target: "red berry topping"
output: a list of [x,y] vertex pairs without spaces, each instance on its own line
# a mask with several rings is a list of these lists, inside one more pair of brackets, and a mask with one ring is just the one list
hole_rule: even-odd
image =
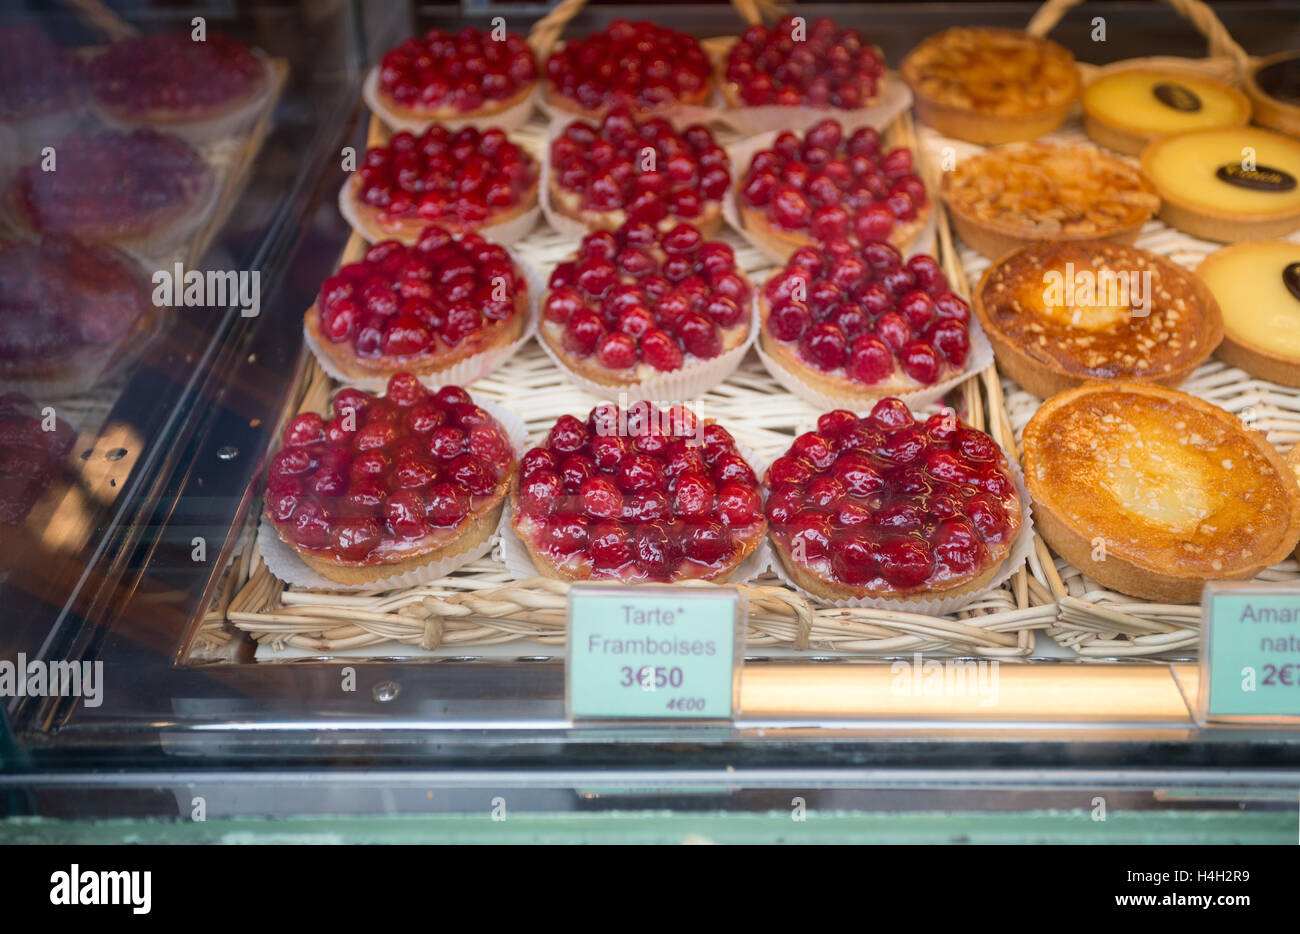
[[221,34],[209,33],[199,42],[188,32],[143,34],[120,39],[93,60],[94,96],[100,105],[119,117],[138,118],[183,114],[192,118],[257,97],[268,85],[266,62],[244,43]]
[[449,116],[480,110],[497,108],[519,96],[538,80],[537,64],[531,48],[523,37],[512,33],[499,40],[491,33],[465,27],[453,34],[434,28],[421,37],[411,37],[384,54],[379,65],[379,86],[382,93],[403,109],[417,113]]
[[[809,23],[788,15],[770,27],[761,24],[750,26],[729,50],[724,77],[740,102],[747,106],[781,105],[854,110],[874,103],[886,65],[878,49],[868,43],[859,30],[839,27],[825,16]],[[834,150],[839,138],[828,134],[817,145]]]

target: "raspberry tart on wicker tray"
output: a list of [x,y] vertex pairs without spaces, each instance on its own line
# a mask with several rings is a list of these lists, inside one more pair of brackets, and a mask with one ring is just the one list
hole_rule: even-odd
[[718,232],[722,225],[721,201],[731,184],[729,158],[706,127],[696,123],[679,132],[663,116],[637,119],[626,106],[612,108],[597,127],[581,120],[570,123],[550,145],[547,193],[551,211],[595,229],[615,229],[628,220],[644,221],[666,230],[683,221],[694,225],[708,237]]
[[752,297],[750,286],[737,267],[732,249],[723,242],[705,241],[697,229],[684,223],[662,234],[647,223],[633,221],[614,232],[596,231],[584,238],[577,254],[554,269],[541,305],[539,336],[559,362],[576,376],[604,387],[631,387],[673,372],[707,366],[730,352],[739,364],[739,352],[750,336]]
[[394,374],[383,398],[347,387],[333,398],[330,419],[310,411],[294,417],[284,432],[281,449],[269,462],[265,516],[281,539],[312,570],[334,582],[351,585],[371,583],[406,574],[468,552],[487,541],[495,531],[516,463],[507,431],[460,387],[446,386],[432,393],[410,374]]
[[368,148],[361,165],[340,191],[340,208],[355,230],[372,242],[393,238],[407,245],[415,243],[426,224],[437,223],[454,233],[481,230],[488,234],[526,216],[537,204],[538,168],[533,158],[498,129],[482,131],[470,125],[454,132],[439,124],[432,124],[420,137],[404,131],[394,134],[387,145]]
[[919,253],[904,262],[897,250],[887,244],[873,243],[859,249],[841,239],[819,247],[800,247],[784,266],[770,278],[759,293],[760,345],[765,357],[817,392],[836,397],[861,400],[925,389],[964,371],[970,352],[970,310],[966,302],[949,290],[947,280],[936,259]]
[[918,423],[900,399],[881,399],[866,418],[841,409],[820,416],[817,430],[798,436],[788,451],[769,466],[764,481],[768,491],[766,510],[772,538],[785,569],[797,585],[820,599],[835,601],[871,598],[938,599],[973,593],[990,583],[1010,553],[1024,522],[1024,508],[1009,461],[992,437],[961,424],[952,413],[938,414]]
[[439,225],[429,225],[411,248],[390,239],[371,246],[360,262],[348,264],[324,282],[318,296],[305,315],[304,325],[317,350],[341,376],[353,379],[385,377],[398,372],[408,372],[427,380],[472,357],[508,347],[522,337],[528,321],[528,284],[506,249],[470,232],[457,239]]
[[798,247],[828,240],[845,239],[857,244],[886,242],[905,252],[927,223],[931,211],[925,187],[914,168],[911,150],[903,148],[884,150],[878,130],[862,126],[846,136],[839,122],[827,119],[811,127],[802,138],[791,132],[778,133],[769,148],[756,152],[737,187],[737,210],[746,233],[771,253],[786,257]]
[[558,419],[543,444],[527,452],[521,460],[518,478],[512,488],[513,512],[512,526],[540,573],[568,580],[607,579],[633,583],[687,580],[725,581],[760,544],[766,529],[760,489],[752,467],[739,452],[730,433],[712,421],[701,422],[684,406],[660,411],[644,401],[624,410],[609,404],[595,407],[585,421],[568,415]]

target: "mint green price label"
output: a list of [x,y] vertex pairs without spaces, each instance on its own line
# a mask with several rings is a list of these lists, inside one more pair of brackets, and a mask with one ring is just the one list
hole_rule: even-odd
[[1300,723],[1300,588],[1293,585],[1219,584],[1207,586],[1203,600],[1204,613],[1201,649],[1201,683],[1199,709],[1202,720],[1239,720],[1254,722]]
[[569,715],[573,718],[652,719],[729,719],[736,713],[744,619],[744,601],[735,589],[579,584],[572,588],[569,596],[567,677]]

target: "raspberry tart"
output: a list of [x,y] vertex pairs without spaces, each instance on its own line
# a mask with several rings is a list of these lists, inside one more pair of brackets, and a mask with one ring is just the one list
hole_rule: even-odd
[[83,115],[88,94],[88,70],[85,64],[69,50],[52,42],[39,30],[31,27],[0,28],[0,126],[15,132],[22,157],[35,155],[43,146],[55,144]]
[[506,429],[457,386],[445,386],[431,393],[411,373],[393,375],[384,398],[347,387],[333,398],[329,419],[311,411],[297,415],[284,431],[281,450],[271,458],[264,516],[279,536],[310,569],[338,584],[361,585],[407,574],[469,552],[486,542],[495,530],[515,468],[515,457]]
[[900,399],[880,399],[866,418],[841,409],[820,416],[817,430],[798,436],[786,454],[771,463],[763,480],[768,491],[766,511],[775,548],[794,583],[820,599],[835,601],[871,598],[940,599],[973,593],[990,583],[1011,551],[1022,526],[1024,509],[1011,466],[1001,448],[988,435],[964,425],[949,412],[918,423]]
[[[390,124],[405,129],[424,128],[429,122],[452,123],[471,122],[503,117],[507,111],[526,103],[539,81],[538,66],[531,47],[521,35],[509,34],[497,41],[491,32],[466,27],[453,34],[434,28],[421,37],[412,37],[386,52],[366,86],[367,102]],[[528,108],[524,108],[512,125],[520,125],[527,116]]]
[[415,243],[424,227],[435,222],[453,233],[499,228],[526,215],[537,205],[538,169],[535,160],[498,129],[480,130],[470,125],[454,131],[435,123],[419,136],[404,131],[393,135],[388,144],[368,149],[358,169],[340,192],[340,208],[353,227],[372,243],[393,238],[409,246]]
[[42,171],[39,162],[20,169],[10,186],[7,205],[18,229],[37,234],[68,234],[89,242],[106,243],[148,251],[166,245],[193,229],[208,214],[218,189],[212,169],[194,149],[181,138],[144,129],[130,131],[72,132],[57,146],[57,172]]
[[570,123],[551,145],[547,195],[551,210],[593,229],[615,229],[628,220],[644,221],[664,231],[683,221],[696,226],[706,237],[717,233],[722,224],[721,201],[731,184],[729,159],[707,128],[697,123],[679,132],[662,116],[637,120],[628,108],[621,106],[611,109],[597,127],[581,120]]
[[22,393],[10,392],[0,395],[0,524],[14,526],[22,523],[47,488],[56,477],[75,440],[75,433],[66,422],[56,421],[53,431],[46,430],[46,422],[36,404]]
[[411,373],[425,380],[473,357],[508,347],[522,337],[528,318],[528,285],[506,249],[470,232],[457,239],[442,227],[430,224],[411,248],[390,239],[371,246],[360,262],[348,264],[324,282],[317,298],[305,315],[305,327],[315,349],[343,376],[351,379],[384,378],[398,372]]
[[761,492],[755,475],[727,431],[712,421],[699,422],[684,406],[660,411],[644,401],[624,410],[608,403],[594,408],[585,421],[568,415],[558,419],[543,444],[528,451],[520,461],[519,477],[512,487],[512,527],[542,575],[569,580],[603,579],[634,583],[728,579],[762,541],[765,531]]
[[920,253],[904,262],[896,249],[877,242],[860,248],[838,239],[820,247],[801,247],[791,256],[785,268],[772,275],[759,294],[760,346],[765,356],[811,389],[833,397],[860,400],[916,391],[950,378],[965,370],[970,351],[970,310],[966,302],[950,291],[946,277],[936,260]]
[[630,387],[664,375],[703,366],[731,353],[736,364],[751,331],[751,287],[737,268],[731,247],[722,242],[706,241],[697,229],[684,223],[662,234],[648,223],[632,221],[615,231],[596,231],[584,238],[576,255],[555,268],[541,303],[539,336],[559,362],[577,376],[600,386]]
[[838,27],[831,19],[822,16],[806,27],[806,35],[796,36],[796,30],[805,28],[800,17],[786,16],[770,27],[759,23],[748,27],[729,51],[718,83],[729,108],[773,105],[854,110],[869,107],[879,99],[887,68],[881,49],[869,43],[858,29]]
[[612,106],[623,104],[644,112],[680,104],[704,104],[711,90],[711,66],[699,42],[689,35],[646,21],[630,22],[619,19],[602,31],[583,38],[567,40],[549,56],[546,66],[545,102],[553,108],[597,120]]
[[272,69],[265,55],[237,39],[214,33],[197,42],[188,31],[132,36],[120,39],[92,62],[94,109],[103,122],[124,127],[148,126],[174,133],[192,141],[203,142],[240,132],[261,110],[273,90]]
[[745,231],[768,251],[785,258],[798,247],[831,240],[848,240],[855,244],[888,243],[905,252],[928,221],[930,208],[926,189],[913,165],[912,152],[906,148],[884,149],[878,130],[862,126],[846,136],[839,122],[827,118],[810,128],[802,138],[791,132],[778,133],[770,147],[755,153],[738,187],[737,205]]
[[37,242],[20,241],[0,244],[0,385],[40,384],[42,395],[77,393],[90,387],[112,367],[138,353],[155,331],[160,315],[151,300],[150,284],[143,269],[120,250],[54,235]]

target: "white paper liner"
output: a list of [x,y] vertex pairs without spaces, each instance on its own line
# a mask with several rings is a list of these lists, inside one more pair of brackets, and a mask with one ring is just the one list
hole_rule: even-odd
[[[737,199],[737,192],[752,159],[757,152],[771,147],[779,131],[771,131],[735,144],[726,150],[732,165],[732,183],[722,201],[723,218],[753,247],[777,263],[784,264],[788,255],[775,250],[753,235],[746,227],[741,215]],[[901,251],[905,258],[921,253],[933,255],[937,237],[934,204],[934,194],[927,189],[927,197],[930,208],[926,220],[906,250]],[[919,159],[922,154],[914,151],[914,158]]]
[[[278,579],[293,586],[305,589],[342,592],[394,590],[414,586],[444,577],[462,566],[487,554],[492,550],[496,537],[495,532],[474,548],[405,573],[358,585],[343,584],[329,579],[309,568],[291,547],[282,541],[274,526],[263,516],[260,520],[257,536],[259,552],[268,570]],[[518,459],[526,450],[527,428],[522,418],[510,409],[471,393],[471,398],[500,424]],[[503,508],[503,515],[509,510],[508,495]]]
[[[867,125],[882,130],[910,107],[913,99],[909,88],[895,72],[889,72],[878,100],[870,106],[852,110],[772,105],[731,108],[720,106],[711,118],[725,123],[746,136],[776,131],[788,130],[802,132],[824,119],[835,119],[848,133]],[[723,101],[720,92],[717,100]]]
[[[527,548],[515,532],[511,524],[511,502],[507,502],[498,530],[500,549],[494,557],[503,562],[507,571],[515,579],[521,580],[541,575]],[[771,550],[766,533],[753,552],[742,561],[722,583],[743,583],[758,577],[765,573],[773,561],[778,560]],[[766,468],[764,460],[749,447],[737,441],[736,445],[737,453],[750,465],[759,481],[761,496],[762,489],[761,484]]]
[[915,599],[864,598],[833,601],[815,595],[798,586],[791,578],[774,546],[770,549],[772,570],[784,583],[807,599],[821,605],[841,607],[868,607],[934,616],[942,616],[954,613],[1004,584],[1026,561],[1034,546],[1032,507],[1022,472],[1014,457],[1008,455],[1007,460],[1023,508],[1021,528],[1008,556],[1004,559],[995,575],[982,587],[960,595],[941,598]]
[[431,118],[413,118],[400,116],[387,107],[379,95],[379,66],[374,66],[367,75],[362,85],[362,97],[368,108],[376,115],[394,132],[406,131],[418,135],[436,122],[454,132],[467,126],[472,126],[482,130],[496,128],[507,132],[519,129],[527,122],[540,95],[540,81],[522,101],[494,114],[469,118],[454,118],[438,120]]
[[[520,337],[511,343],[485,351],[467,358],[441,371],[418,376],[419,382],[430,389],[448,385],[467,386],[489,374],[516,354],[536,334],[538,305],[546,281],[537,270],[509,249],[510,258],[522,272],[527,282],[528,298],[524,311],[525,323]],[[338,383],[381,394],[387,387],[389,376],[357,377],[346,374],[323,352],[304,322],[303,333],[304,342],[326,374]]]
[[[962,382],[973,377],[993,363],[994,359],[993,349],[978,322],[972,314],[968,327],[970,346],[966,364],[960,373],[923,388],[895,395],[911,408],[922,408],[936,401]],[[799,374],[765,352],[761,344],[755,344],[758,355],[769,373],[786,389],[821,410],[846,409],[862,413],[870,409],[878,399],[888,397],[891,392],[883,391],[867,399],[838,395],[821,391],[805,382]],[[870,387],[863,387],[864,391],[871,392]]]
[[[501,245],[510,245],[527,235],[536,224],[541,214],[540,205],[535,205],[520,216],[498,224],[474,228],[472,232]],[[379,242],[365,229],[349,194],[354,176],[350,175],[339,190],[338,201],[339,210],[352,229],[370,243]],[[420,232],[410,233],[393,231],[385,233],[383,240],[393,239],[411,247],[417,240]],[[428,221],[427,224],[437,224],[437,221]]]

